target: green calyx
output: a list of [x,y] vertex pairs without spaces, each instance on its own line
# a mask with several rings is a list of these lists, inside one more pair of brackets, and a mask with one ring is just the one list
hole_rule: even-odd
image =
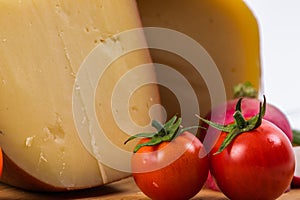
[[233,116],[235,120],[233,124],[225,125],[218,124],[205,119],[198,116],[202,121],[215,128],[221,131],[226,132],[228,133],[223,142],[218,150],[215,154],[221,153],[239,134],[253,130],[257,128],[261,125],[263,117],[265,113],[266,107],[266,99],[264,95],[263,98],[263,103],[260,103],[260,109],[258,114],[254,116],[247,120],[246,120],[242,114],[241,106],[242,100],[244,98],[240,98],[237,103],[236,106],[235,112]]
[[177,119],[177,116],[174,116],[167,122],[163,125],[159,122],[155,120],[152,121],[152,125],[155,129],[156,127],[157,132],[147,133],[139,133],[128,138],[124,143],[125,144],[130,141],[136,138],[147,138],[151,139],[147,142],[139,144],[135,147],[133,152],[136,153],[141,147],[146,146],[154,146],[158,145],[163,142],[169,142],[173,140],[176,137],[185,131],[186,131],[193,128],[198,128],[198,126],[195,126],[186,128],[182,128],[180,127],[182,119],[180,118]]
[[246,97],[251,98],[257,98],[258,94],[258,92],[253,86],[250,82],[244,82],[246,83],[241,83],[236,85],[236,86],[233,87],[233,97],[236,98]]

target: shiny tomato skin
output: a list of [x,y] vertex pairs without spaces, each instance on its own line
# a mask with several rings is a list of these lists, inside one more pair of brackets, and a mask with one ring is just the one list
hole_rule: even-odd
[[[209,169],[208,158],[202,144],[195,136],[188,132],[185,132],[170,142],[164,142],[155,146],[147,146],[143,147],[136,153],[132,157],[132,175],[137,185],[145,195],[155,200],[180,200],[189,199],[196,195],[202,188],[207,178]],[[141,139],[141,143],[148,141],[150,139]]]
[[291,144],[288,138],[280,129],[270,122],[263,120],[261,126],[254,130],[240,134],[221,153],[215,155],[211,155],[219,148],[227,133],[222,133],[219,138],[216,144],[210,153],[209,158],[211,172],[222,192],[229,198],[233,200],[245,200],[249,199],[254,200],[259,199],[263,200],[276,199],[288,188],[292,180],[295,167],[295,160]]

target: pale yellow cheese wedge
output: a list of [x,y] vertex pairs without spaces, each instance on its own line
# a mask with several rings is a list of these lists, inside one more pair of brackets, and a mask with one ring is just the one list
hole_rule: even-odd
[[[128,135],[136,133],[137,129],[132,129],[132,133],[125,132],[115,121],[111,104],[114,87],[119,79],[138,65],[150,62],[149,52],[145,50],[136,51],[125,55],[118,59],[108,67],[99,65],[99,69],[105,69],[104,74],[96,81],[89,77],[81,78],[88,83],[98,83],[91,89],[95,90],[94,96],[84,96],[86,91],[75,84],[79,75],[80,68],[88,56],[97,45],[108,45],[97,56],[99,62],[108,58],[115,59],[134,43],[140,41],[127,41],[111,36],[141,26],[135,1],[103,0],[65,0],[61,1],[45,0],[30,1],[26,0],[0,0],[0,132],[0,145],[5,155],[3,175],[1,181],[24,189],[54,191],[94,187],[114,181],[129,176],[129,171],[121,170],[124,164],[120,161],[119,166],[110,166],[106,163],[101,161],[96,155],[102,155],[102,151],[108,157],[113,149],[108,148],[101,151],[101,141],[96,141],[97,134],[103,134],[117,148],[122,149],[126,152],[131,152],[133,143],[124,147],[123,142],[127,139]],[[148,84],[135,91],[129,99],[118,98],[117,102],[128,102],[128,111],[133,121],[142,127],[150,123],[149,108],[159,102],[157,86],[153,84]],[[137,79],[146,80],[154,78],[153,68],[149,67],[138,74],[133,74],[128,78],[128,82],[133,82]],[[94,133],[91,120],[87,112],[88,107],[92,107],[95,111],[96,119],[102,128],[102,133]],[[75,104],[74,99],[93,98],[91,103]],[[74,110],[80,111],[81,116],[75,116]],[[122,89],[126,90],[126,84],[122,84]],[[119,157],[111,157],[117,162]],[[96,60],[92,60],[93,64],[97,66]]]

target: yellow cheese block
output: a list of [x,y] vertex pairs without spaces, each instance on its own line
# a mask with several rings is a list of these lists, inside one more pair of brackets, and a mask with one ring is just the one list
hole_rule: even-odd
[[[130,153],[133,146],[123,144],[129,134],[135,134],[139,129],[129,129],[133,133],[129,133],[121,129],[116,122],[111,104],[114,88],[123,75],[129,73],[137,66],[151,61],[147,50],[135,51],[121,56],[125,48],[130,49],[133,43],[139,43],[138,39],[126,41],[113,35],[141,26],[135,1],[103,0],[68,0],[58,1],[48,0],[24,1],[14,0],[0,0],[0,132],[0,144],[5,155],[3,175],[1,181],[20,187],[33,190],[68,190],[93,187],[111,182],[129,176],[128,171],[119,169],[104,162],[95,155],[110,154],[114,149],[107,148],[103,150],[102,141],[96,141],[97,134],[104,135],[115,147]],[[116,98],[117,102],[128,102],[128,109],[132,119],[138,126],[145,126],[151,122],[149,115],[149,107],[159,102],[158,89],[155,84],[148,84],[139,88],[128,99]],[[102,76],[97,80],[80,75],[81,68],[90,66],[89,61],[99,69],[104,69]],[[133,73],[126,81],[133,82],[138,79],[146,81],[154,78],[154,70],[150,67],[141,69],[141,73]],[[93,123],[88,112],[89,107],[94,109],[97,122],[102,129],[101,133],[93,133]],[[86,85],[95,84],[90,90],[96,93],[89,97],[85,97],[86,92],[80,84],[79,75]],[[87,60],[96,47],[102,45],[102,49],[95,60]],[[108,66],[103,66],[96,63],[108,58],[115,61]],[[91,98],[91,103],[76,104],[80,99]],[[126,91],[126,82],[119,86]],[[122,160],[117,157],[111,157],[114,161]],[[76,109],[79,113],[74,119]],[[120,161],[120,168],[125,164]],[[89,72],[92,77],[94,70]],[[152,118],[156,118],[153,112]]]
[[[232,90],[233,86],[241,82],[250,81],[259,91],[260,87],[260,58],[259,33],[257,21],[245,3],[241,0],[190,0],[184,2],[180,0],[153,0],[149,1],[143,0],[137,0],[138,7],[142,21],[144,27],[161,27],[177,31],[196,41],[198,45],[204,48],[208,54],[203,56],[204,53],[194,51],[191,45],[190,55],[194,54],[202,59],[209,56],[215,64],[203,64],[197,69],[191,62],[190,57],[183,57],[176,51],[152,49],[151,54],[154,62],[161,63],[170,66],[183,75],[189,81],[197,96],[200,114],[203,116],[211,109],[211,105],[233,97]],[[184,103],[174,100],[177,94],[169,88],[161,87],[162,94],[161,96],[162,102],[170,117],[174,114],[182,112],[182,107],[192,103]],[[216,66],[222,78],[220,81],[217,73],[204,77],[201,71],[210,70],[214,70]],[[170,33],[169,42],[179,46],[186,46],[181,40],[175,39]],[[190,125],[189,122],[195,119],[194,114],[199,114],[195,109],[186,119],[186,124]],[[220,87],[220,82],[225,84],[223,85],[225,92]],[[179,94],[177,95],[183,95],[188,99],[191,95]],[[219,97],[213,93],[220,93]],[[180,87],[179,83],[174,87]]]
[[[4,152],[4,169],[1,181],[26,189],[52,191],[68,190],[98,186],[129,176],[129,157],[134,144],[124,146],[123,142],[132,134],[148,129],[151,119],[161,119],[161,109],[152,109],[161,99],[168,116],[185,113],[184,126],[197,124],[194,114],[205,114],[213,103],[219,102],[232,96],[232,85],[249,80],[256,88],[260,88],[260,69],[258,28],[255,19],[243,1],[231,0],[192,0],[185,2],[177,0],[137,0],[138,8],[135,1],[127,0],[63,0],[59,1],[47,0],[0,0],[0,145]],[[147,64],[152,62],[140,29],[142,23],[148,27],[161,27],[144,29],[153,60],[158,63],[155,67]],[[196,68],[193,61],[201,63],[200,68]],[[193,51],[194,40],[197,44],[194,49],[201,51]],[[162,86],[157,88],[156,81]]]

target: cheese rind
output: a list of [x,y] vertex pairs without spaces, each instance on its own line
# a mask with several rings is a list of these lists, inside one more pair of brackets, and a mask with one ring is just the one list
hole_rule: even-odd
[[[232,90],[233,86],[242,82],[249,81],[259,90],[261,85],[260,80],[260,49],[258,24],[251,11],[242,0],[229,0],[225,1],[221,0],[191,0],[187,2],[183,2],[179,0],[153,0],[149,1],[141,0],[137,0],[137,3],[143,25],[144,27],[161,27],[175,30],[188,36],[193,39],[208,52],[218,68],[222,76],[226,92],[226,98],[229,99],[233,97]],[[208,89],[210,87],[214,87],[214,85],[207,85],[203,78],[191,63],[185,58],[180,57],[172,52],[168,52],[156,49],[151,51],[151,55],[154,62],[162,63],[172,67],[185,76],[189,81],[193,87],[197,95],[201,114],[203,117],[211,108],[211,95]],[[180,113],[180,110],[173,96],[167,88],[162,88],[161,97],[163,105],[167,108],[170,117],[176,113]],[[194,114],[200,113],[192,113],[190,119],[185,119],[189,121],[194,118]],[[173,43],[176,44],[179,42],[174,40]],[[213,79],[215,77],[205,77]],[[204,68],[209,66],[201,66]]]
[[[87,150],[78,134],[73,117],[72,100],[73,90],[77,74],[83,61],[96,46],[106,42],[106,39],[120,32],[141,26],[135,1],[102,0],[72,0],[54,1],[50,0],[34,1],[0,0],[0,6],[0,76],[0,129],[3,133],[0,137],[0,144],[5,154],[4,169],[1,181],[23,188],[35,190],[68,190],[93,187],[111,182],[129,176],[128,172],[122,172],[117,169],[113,169],[98,160]],[[113,142],[118,141],[116,148],[132,149],[132,145],[125,146],[120,144],[128,135],[117,126],[112,117],[110,101],[110,91],[120,76],[128,72],[137,65],[151,62],[148,51],[142,50],[121,57],[113,64],[109,68],[105,77],[110,78],[105,82],[99,82],[99,91],[96,91],[94,104],[97,112],[99,123],[106,123],[105,133]],[[145,122],[150,123],[148,115],[149,106],[159,102],[158,91],[155,85],[141,88],[139,94],[132,99],[132,103],[138,105],[139,112],[132,113],[133,118],[141,118]],[[144,76],[154,76],[154,71],[150,70],[150,74]],[[119,47],[126,44],[118,43]],[[18,177],[15,173],[14,170],[18,171]]]

